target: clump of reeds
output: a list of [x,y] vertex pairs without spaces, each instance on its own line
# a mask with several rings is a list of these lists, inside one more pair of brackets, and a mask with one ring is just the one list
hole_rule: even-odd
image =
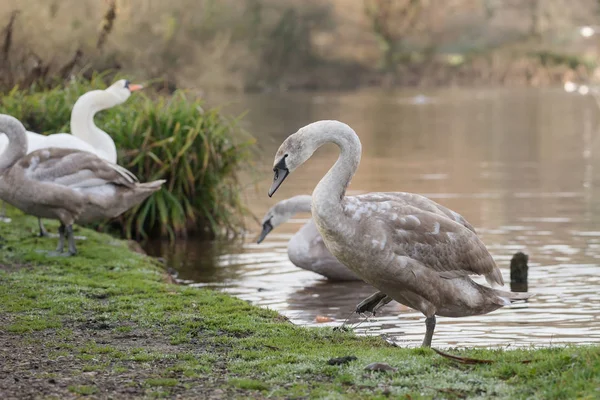
[[[98,114],[95,122],[113,137],[119,152],[119,163],[132,171],[143,181],[166,179],[165,189],[112,222],[127,236],[184,236],[193,234],[216,235],[240,231],[246,211],[241,200],[241,187],[237,175],[249,168],[254,139],[237,125],[237,119],[226,118],[215,108],[205,110],[203,102],[177,90],[172,96],[152,95],[137,92],[124,104]],[[90,90],[106,88],[105,84],[99,76],[89,81],[78,79],[65,86],[39,91],[34,87],[24,90],[14,89],[0,99],[0,113],[10,114],[23,121],[28,130],[45,133],[68,132],[71,107],[80,95]]]

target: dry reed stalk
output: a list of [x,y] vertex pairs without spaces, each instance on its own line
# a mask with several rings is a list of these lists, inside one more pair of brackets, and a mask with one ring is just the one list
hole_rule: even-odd
[[97,42],[96,47],[101,52],[105,44],[107,38],[111,31],[112,31],[117,14],[117,9],[116,0],[108,0],[109,7],[103,18],[101,28]]

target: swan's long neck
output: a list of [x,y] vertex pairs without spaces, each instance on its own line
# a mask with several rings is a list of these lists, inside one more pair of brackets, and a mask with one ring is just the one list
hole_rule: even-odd
[[311,212],[312,199],[311,195],[297,195],[281,202],[282,203],[282,212],[288,213],[292,216],[298,213],[305,212]]
[[340,123],[336,130],[329,130],[316,136],[315,149],[326,143],[331,142],[336,144],[340,149],[340,154],[335,164],[321,180],[314,190],[312,197],[312,213],[315,218],[319,220],[319,225],[329,229],[335,229],[335,225],[344,223],[344,214],[342,208],[342,201],[344,197],[348,186],[358,167],[361,157],[361,144],[359,139],[355,132],[348,126]]
[[305,212],[311,212],[312,199],[310,195],[298,195],[282,201],[276,204],[270,211],[275,217],[275,224],[273,227],[283,224],[293,217],[298,213]]
[[94,122],[94,117],[97,112],[112,107],[116,104],[115,99],[110,94],[100,90],[96,90],[83,94],[77,101],[72,109],[70,125],[72,134],[93,146],[97,151],[99,156],[113,163],[117,163],[117,152],[115,144],[112,138],[104,131],[96,126]]
[[8,145],[2,154],[0,154],[0,173],[15,164],[20,158],[24,157],[27,153],[28,142],[25,128],[23,126],[18,120],[13,117],[5,115],[0,115],[0,131],[5,133],[9,141]]

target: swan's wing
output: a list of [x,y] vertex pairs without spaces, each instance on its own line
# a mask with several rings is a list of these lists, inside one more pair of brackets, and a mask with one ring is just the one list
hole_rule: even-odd
[[139,180],[136,175],[131,172],[125,168],[117,164],[108,162],[111,166],[121,174],[129,179],[133,182],[139,183]]
[[19,165],[24,171],[25,175],[29,179],[75,188],[91,187],[112,184],[128,187],[134,187],[137,181],[130,172],[124,168],[106,161],[91,153],[71,149],[49,148],[30,153],[19,161]]
[[424,211],[419,201],[413,203],[409,197],[398,198],[382,196],[374,201],[374,194],[370,197],[364,197],[344,202],[344,208],[348,216],[356,220],[360,224],[374,224],[377,220],[378,227],[382,227],[382,237],[377,239],[383,244],[383,248],[393,252],[396,256],[414,259],[447,279],[470,275],[483,275],[491,283],[503,284],[503,279],[500,271],[483,243],[471,228],[456,221],[442,212]]
[[462,225],[474,233],[476,232],[472,225],[461,215],[434,201],[424,196],[418,194],[402,192],[381,192],[377,193],[371,193],[355,196],[357,198],[365,201],[376,202],[393,201],[424,211],[432,212],[436,214],[442,214]]
[[476,234],[476,232],[474,228],[462,215],[451,210],[437,203],[435,203],[437,208],[443,213],[447,215],[448,217],[449,218],[462,225],[466,228],[470,230],[472,232]]
[[441,276],[449,279],[472,274],[485,276],[490,283],[504,284],[502,276],[486,247],[476,234],[461,224],[433,213],[425,212],[411,214],[405,214],[392,224],[389,232],[393,238],[393,244],[394,252],[398,255],[405,255],[420,262],[429,268],[439,272]]
[[[77,150],[89,152],[98,155],[96,150],[93,146],[79,138],[71,134],[63,133],[59,133],[46,136],[31,132],[28,132],[28,154],[43,149],[56,148]],[[138,178],[131,172],[117,164],[111,163],[118,170],[123,174],[129,176],[134,182],[139,182]]]

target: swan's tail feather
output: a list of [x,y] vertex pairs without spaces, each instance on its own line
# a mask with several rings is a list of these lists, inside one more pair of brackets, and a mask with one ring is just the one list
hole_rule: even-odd
[[115,163],[109,163],[107,162],[113,169],[129,182],[132,183],[138,183],[139,181],[136,175],[131,172],[127,169]]
[[497,285],[503,286],[504,284],[504,280],[501,272],[499,268],[496,267],[492,272],[486,275],[485,276],[486,281],[492,286]]
[[158,180],[149,182],[141,183],[137,183],[136,188],[144,189],[148,190],[155,191],[159,190],[161,187],[166,181],[167,180]]
[[534,296],[534,294],[525,292],[510,292],[494,289],[494,291],[502,305],[509,305],[512,303],[519,301],[524,301]]
[[144,201],[154,193],[161,189],[162,184],[166,182],[166,180],[156,180],[156,181],[141,183],[137,183],[133,189],[124,189],[117,205],[113,207],[111,217],[115,217]]

